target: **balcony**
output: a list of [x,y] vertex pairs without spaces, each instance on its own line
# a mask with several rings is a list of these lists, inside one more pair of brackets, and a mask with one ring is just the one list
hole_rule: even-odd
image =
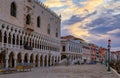
[[33,50],[33,48],[27,45],[24,45],[24,49],[29,50]]
[[34,27],[30,25],[25,25],[24,29],[32,32],[33,30],[34,32]]
[[24,48],[24,49],[29,50],[33,50],[33,47],[29,46],[27,41],[26,43],[25,41]]

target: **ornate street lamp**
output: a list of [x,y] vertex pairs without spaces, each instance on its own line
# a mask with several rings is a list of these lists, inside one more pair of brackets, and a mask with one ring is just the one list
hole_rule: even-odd
[[108,43],[108,54],[107,52],[108,58],[108,67],[107,71],[111,71],[110,66],[110,51],[111,45],[110,47],[111,41],[109,38]]

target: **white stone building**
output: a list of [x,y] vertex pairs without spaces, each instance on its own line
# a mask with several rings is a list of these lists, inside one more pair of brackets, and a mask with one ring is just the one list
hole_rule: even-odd
[[79,63],[89,63],[90,61],[91,54],[90,51],[88,43],[87,43],[83,40],[70,35],[68,36],[66,36],[62,37],[61,43],[62,47],[61,59],[67,58],[71,63],[74,63],[79,61]]
[[61,43],[62,47],[61,59],[64,60],[62,59],[67,59],[69,62],[70,63],[72,64],[76,62],[81,61],[82,57],[82,45],[80,43],[73,40],[62,39]]
[[33,63],[35,67],[45,66],[49,66],[57,64],[60,60],[61,59],[60,52],[60,25],[61,21],[60,16],[57,15],[49,9],[43,4],[37,0],[0,0],[0,67],[3,67],[4,64],[4,62],[6,67],[15,67],[17,64],[22,63]]

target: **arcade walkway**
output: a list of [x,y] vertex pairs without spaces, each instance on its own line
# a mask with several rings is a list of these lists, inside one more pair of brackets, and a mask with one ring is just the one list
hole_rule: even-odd
[[8,74],[0,75],[0,78],[119,78],[116,74],[112,72],[110,73],[109,74],[106,70],[106,67],[102,65],[98,64],[96,65],[81,65],[77,66],[79,65],[73,66],[63,66],[49,67],[41,68],[43,67],[39,68],[35,68],[31,70],[33,71],[29,72],[20,72],[12,74]]

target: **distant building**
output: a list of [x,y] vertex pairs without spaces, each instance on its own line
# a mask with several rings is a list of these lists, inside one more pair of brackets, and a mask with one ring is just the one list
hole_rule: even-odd
[[6,67],[15,67],[17,64],[22,63],[33,63],[35,67],[45,66],[49,66],[54,65],[60,61],[61,57],[60,52],[61,54],[60,45],[60,25],[61,21],[60,16],[59,16],[49,9],[42,3],[37,0],[0,0],[0,67],[4,66],[4,62],[6,65]]
[[62,41],[61,39],[62,50],[61,57],[62,55],[61,59],[68,58],[69,58],[71,62],[75,62],[78,61],[82,63],[82,62],[86,63],[90,62],[90,49],[88,44],[82,39],[80,39],[70,35],[62,37],[61,36]]
[[96,44],[90,43],[89,44],[91,51],[90,50],[91,54],[91,61],[99,61],[97,62],[105,61],[107,49],[102,47],[97,46]]
[[89,43],[91,56],[91,61],[93,62],[97,60],[98,58],[97,59],[98,53],[98,46],[92,43]]

